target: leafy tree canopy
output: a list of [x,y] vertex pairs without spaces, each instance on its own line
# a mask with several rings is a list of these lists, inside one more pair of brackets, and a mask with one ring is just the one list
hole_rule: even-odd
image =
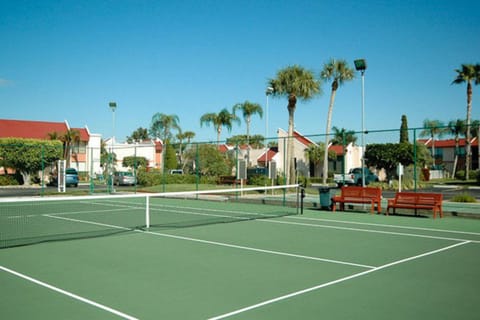
[[[387,143],[385,144],[369,144],[366,149],[365,153],[366,163],[367,166],[373,166],[379,169],[384,168],[386,171],[388,177],[393,177],[396,173],[396,169],[399,163],[405,166],[413,164],[415,160],[414,157],[414,145],[407,143]],[[426,147],[421,144],[417,144],[417,153],[416,151],[417,162],[422,166],[429,164],[432,160]]]
[[129,143],[140,142],[149,139],[148,130],[145,128],[139,127],[129,136],[127,136],[127,142]]
[[123,158],[122,164],[124,167],[137,168],[141,167],[146,168],[148,163],[147,159],[144,157],[143,157],[128,156]]
[[63,149],[62,142],[55,140],[17,139],[19,138],[2,138],[0,141],[0,157],[1,165],[18,170],[21,174],[26,185],[30,185],[30,176],[36,173],[46,166],[52,165],[52,163],[62,157]]
[[[254,136],[250,136],[248,141],[249,145],[253,148],[259,149],[260,148],[264,148],[264,136],[262,135],[252,135]],[[246,145],[247,143],[247,136],[245,135],[236,135],[229,138],[227,138],[226,143],[232,145]]]
[[216,145],[206,144],[201,144],[191,148],[186,151],[185,157],[189,163],[195,163],[195,166],[191,166],[193,171],[198,170],[200,175],[209,176],[214,176],[231,175],[233,166],[233,162],[227,157],[219,151]]

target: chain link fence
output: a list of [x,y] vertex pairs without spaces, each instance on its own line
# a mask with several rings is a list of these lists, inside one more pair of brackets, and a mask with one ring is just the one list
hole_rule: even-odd
[[[57,159],[67,159],[67,167],[75,168],[78,172],[81,184],[88,185],[90,193],[115,191],[115,187],[125,183],[119,177],[120,173],[127,173],[134,179],[130,190],[136,191],[139,186],[157,191],[188,191],[209,188],[213,185],[223,188],[227,186],[240,187],[244,185],[279,185],[297,183],[308,185],[312,183],[335,184],[335,175],[347,174],[353,168],[367,167],[378,176],[379,183],[386,187],[395,187],[399,179],[399,173],[403,173],[403,182],[407,188],[415,189],[421,182],[435,179],[464,178],[467,152],[465,140],[452,137],[440,139],[425,135],[425,129],[373,130],[364,132],[336,131],[329,135],[303,135],[297,132],[290,137],[286,131],[278,130],[276,137],[266,138],[258,136],[236,141],[201,142],[162,144],[158,141],[150,141],[131,144],[104,145],[99,148],[92,148],[87,145],[73,145],[66,152],[65,145],[59,142],[26,140],[22,143],[2,140],[0,144],[0,184],[35,184],[45,187],[55,181]],[[471,149],[470,178],[474,178],[479,165],[478,140],[474,140]],[[328,145],[328,166],[324,166],[326,142]]]

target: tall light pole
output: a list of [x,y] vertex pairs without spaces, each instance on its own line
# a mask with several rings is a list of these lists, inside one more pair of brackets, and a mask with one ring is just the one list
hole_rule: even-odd
[[364,188],[365,184],[365,129],[365,109],[364,86],[364,77],[365,71],[367,68],[367,64],[365,59],[356,59],[358,60],[354,60],[354,63],[356,70],[361,72],[361,105],[362,111],[361,109],[362,117],[361,123],[362,127],[362,185]]
[[268,146],[268,129],[269,101],[269,97],[273,92],[274,91],[273,87],[267,87],[266,90],[266,103],[265,122],[265,165],[267,178],[269,176],[268,173],[268,157],[267,159],[269,147]]
[[111,102],[110,101],[109,106],[112,112],[112,128],[111,149],[111,166],[109,171],[110,183],[110,193],[114,192],[114,183],[113,178],[114,178],[113,174],[114,168],[114,150],[115,130],[115,111],[117,107],[117,106],[116,102]]

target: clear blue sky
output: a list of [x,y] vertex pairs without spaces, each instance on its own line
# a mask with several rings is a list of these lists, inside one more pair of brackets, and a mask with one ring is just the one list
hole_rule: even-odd
[[[88,126],[91,132],[102,134],[105,139],[112,135],[112,114],[108,106],[109,101],[117,101],[115,133],[118,140],[123,140],[139,127],[149,128],[152,116],[157,112],[178,115],[182,130],[196,132],[196,141],[216,140],[214,127],[200,127],[200,117],[207,112],[216,112],[247,100],[261,104],[265,108],[265,90],[268,79],[274,77],[277,71],[289,65],[298,64],[319,74],[323,64],[331,58],[345,59],[352,64],[355,58],[365,58],[369,62],[365,77],[365,106],[366,128],[370,130],[396,129],[400,127],[402,113],[407,115],[409,128],[420,127],[426,118],[447,121],[466,117],[466,86],[451,85],[456,69],[463,63],[480,63],[480,4],[479,0],[325,1],[321,0],[269,1],[210,1],[89,0],[73,1],[0,0],[0,118],[53,121],[68,120],[73,127]],[[338,89],[331,125],[357,131],[361,129],[361,82],[360,77]],[[323,83],[323,96],[297,105],[294,125],[303,135],[324,134],[331,84]],[[269,98],[269,136],[273,136],[276,128],[288,128],[287,100]],[[472,119],[480,119],[480,86],[474,86]],[[265,134],[265,119],[254,117],[252,124],[252,134]],[[225,130],[222,139],[235,134],[245,134],[243,121],[240,127],[235,125],[231,133]]]

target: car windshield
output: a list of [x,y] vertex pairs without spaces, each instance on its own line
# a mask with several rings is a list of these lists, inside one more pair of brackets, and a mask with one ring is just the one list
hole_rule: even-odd
[[66,174],[77,174],[76,169],[69,168],[67,169],[66,170]]

